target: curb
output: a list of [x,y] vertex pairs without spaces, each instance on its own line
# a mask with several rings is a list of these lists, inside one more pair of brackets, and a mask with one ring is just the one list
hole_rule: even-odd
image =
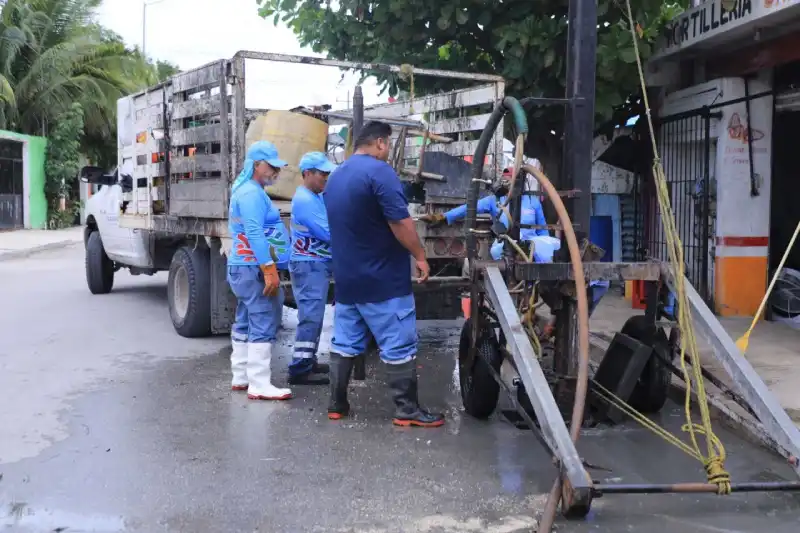
[[76,244],[84,242],[80,239],[72,239],[40,245],[30,248],[18,250],[12,250],[4,252],[0,252],[0,262],[13,259],[24,258],[45,251],[64,248]]

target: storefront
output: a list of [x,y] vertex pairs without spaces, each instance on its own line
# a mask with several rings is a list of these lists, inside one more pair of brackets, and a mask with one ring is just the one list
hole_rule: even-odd
[[[727,1],[717,0],[696,5],[673,21],[648,68],[649,86],[660,88],[658,139],[679,231],[683,242],[689,279],[721,316],[753,316],[765,292],[769,276],[776,266],[800,217],[800,205],[792,200],[800,190],[793,168],[793,130],[800,125],[800,85],[800,77],[789,73],[800,73],[800,1],[752,0]],[[657,250],[664,236],[651,209],[648,247],[656,258],[667,249]],[[800,252],[793,260],[800,267]]]

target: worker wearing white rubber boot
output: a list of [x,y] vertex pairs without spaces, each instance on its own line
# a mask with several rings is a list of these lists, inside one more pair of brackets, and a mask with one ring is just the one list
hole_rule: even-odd
[[232,390],[247,390],[249,400],[285,400],[291,398],[291,390],[275,387],[271,381],[271,363],[273,347],[281,317],[281,293],[278,267],[287,268],[289,253],[289,239],[278,210],[264,191],[264,187],[274,181],[286,163],[280,159],[275,145],[266,141],[258,141],[249,148],[244,167],[233,185],[229,213],[229,230],[233,243],[228,258],[227,280],[237,300],[236,316],[231,335],[233,348],[231,358]]

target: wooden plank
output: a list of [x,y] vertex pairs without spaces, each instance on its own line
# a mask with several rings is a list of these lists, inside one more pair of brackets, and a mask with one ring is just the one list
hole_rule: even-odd
[[408,101],[386,104],[382,104],[366,107],[364,113],[365,118],[376,116],[399,118],[436,111],[469,107],[496,102],[498,97],[495,83],[476,87],[418,98]]
[[[743,397],[756,414],[771,439],[795,457],[800,457],[800,431],[783,408],[775,395],[769,389],[750,363],[740,351],[733,340],[697,291],[687,279],[684,284],[691,315],[699,333],[711,347],[715,358],[724,368],[733,381],[735,391]],[[665,266],[664,271],[671,290],[676,292],[674,276],[670,269]],[[800,470],[795,464],[795,474],[800,476]]]
[[210,155],[196,155],[192,157],[175,157],[170,160],[170,173],[175,174],[199,172],[220,172],[225,170],[227,160],[220,154],[214,154]]
[[183,73],[175,75],[172,79],[172,85],[174,93],[200,89],[219,85],[222,71],[220,68],[220,64],[224,65],[224,61],[218,61],[196,69]]
[[483,129],[487,123],[491,113],[476,115],[471,116],[437,121],[431,124],[430,130],[434,133],[439,134],[450,134],[471,131],[479,131]]
[[583,467],[583,463],[571,438],[565,421],[554,398],[549,384],[539,363],[529,338],[521,324],[518,311],[502,275],[497,267],[487,267],[484,272],[484,282],[486,293],[493,305],[521,379],[529,396],[538,420],[541,424],[543,437],[552,452],[560,462],[562,468],[574,491],[586,492],[591,489],[592,481]]
[[172,112],[171,119],[176,120],[186,118],[220,113],[220,104],[221,102],[220,95],[213,95],[213,96],[188,100],[180,102],[174,102],[172,108]]
[[[468,155],[474,155],[476,149],[479,141],[461,141],[445,144],[429,144],[424,151],[429,152],[444,152],[458,157],[462,157]],[[408,159],[418,158],[422,147],[419,145],[413,145],[407,142],[405,152],[405,158]]]
[[222,200],[227,184],[220,178],[195,178],[197,179],[171,180],[170,185],[170,200],[201,201],[214,201],[224,204]]
[[225,185],[222,199],[225,206],[229,206],[230,194],[230,189],[227,185],[232,182],[232,178],[230,164],[230,147],[232,139],[229,108],[230,103],[228,98],[226,72],[226,63],[220,63],[220,90],[219,97],[220,101],[219,112],[220,124],[223,126],[222,131],[223,137],[221,145],[220,160],[223,164],[221,171],[222,180]]
[[223,219],[227,217],[227,209],[224,205],[221,200],[212,200],[192,201],[188,200],[171,198],[169,205],[169,214],[173,216],[201,218]]
[[221,142],[224,137],[222,129],[222,124],[212,124],[208,125],[178,130],[171,131],[171,145],[174,147],[191,145],[212,142]]

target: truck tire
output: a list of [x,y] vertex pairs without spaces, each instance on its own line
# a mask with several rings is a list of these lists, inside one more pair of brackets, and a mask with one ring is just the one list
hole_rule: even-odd
[[114,279],[114,265],[105,252],[99,232],[94,231],[89,234],[86,246],[85,259],[85,269],[87,284],[89,289],[92,294],[107,294],[112,290]]
[[[638,411],[645,414],[657,413],[663,408],[668,398],[672,375],[671,370],[663,363],[662,358],[653,353],[648,361],[630,397],[629,404]],[[673,353],[663,328],[657,328],[655,338],[648,343],[647,339],[649,326],[644,315],[638,315],[630,318],[623,326],[621,333],[640,341],[652,345],[654,350],[659,352],[661,356],[671,360]]]
[[502,362],[502,357],[496,337],[491,330],[485,329],[481,332],[475,361],[470,372],[461,364],[466,360],[471,338],[471,319],[467,319],[462,328],[459,347],[459,378],[463,406],[468,414],[478,419],[486,419],[492,414],[498,403],[500,387],[488,368],[492,367],[499,373]]
[[168,301],[171,319],[176,332],[183,337],[190,338],[206,337],[211,335],[211,302],[210,257],[208,249],[194,246],[183,246],[177,250],[173,256],[170,266],[168,280]]

